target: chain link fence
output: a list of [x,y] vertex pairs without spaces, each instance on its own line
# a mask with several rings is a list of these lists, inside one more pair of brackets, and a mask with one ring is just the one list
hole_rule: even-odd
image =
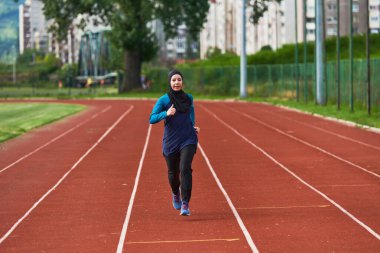
[[[249,97],[271,97],[291,99],[297,99],[297,94],[300,102],[314,102],[316,94],[315,77],[316,72],[314,63],[309,63],[305,66],[302,62],[298,67],[298,86],[296,80],[296,64],[272,65],[255,65],[247,67],[247,92]],[[230,67],[202,67],[180,68],[184,75],[185,90],[194,94],[239,96],[240,86],[240,67],[235,65]],[[118,94],[120,84],[99,86],[95,85],[91,88],[61,87],[57,84],[46,83],[41,84],[37,81],[29,85],[25,84],[12,84],[9,79],[8,82],[0,82],[0,97],[43,96],[65,96]],[[367,82],[366,77],[367,69],[366,60],[354,60],[353,71],[353,95],[354,104],[365,107],[368,101]],[[336,63],[330,62],[325,65],[326,71],[326,102],[331,103],[338,103],[338,93]],[[371,59],[371,107],[380,109],[380,59]],[[152,81],[150,91],[163,93],[168,91],[167,69],[151,69],[145,73],[147,78]],[[349,76],[349,60],[342,60],[340,66],[340,100],[342,105],[350,103],[351,91]]]
[[[316,72],[314,63],[309,63],[305,65],[301,63],[298,66],[298,88],[296,80],[296,64],[247,66],[247,92],[249,97],[272,97],[292,99],[297,99],[297,94],[300,102],[314,102],[316,95],[316,85],[315,78]],[[192,93],[210,95],[227,95],[238,96],[240,88],[240,66],[232,67],[205,67],[179,68],[184,75],[185,90]],[[367,64],[365,59],[354,61],[353,70],[353,92],[354,104],[359,105],[366,106],[368,98],[367,91]],[[326,102],[331,103],[336,103],[338,99],[337,70],[335,62],[330,62],[325,65]],[[371,104],[373,108],[380,108],[380,59],[371,59]],[[340,63],[340,98],[341,104],[349,104],[351,93],[349,74],[349,60],[342,60]],[[153,82],[151,89],[158,92],[165,92],[168,90],[167,69],[152,69],[146,74]]]

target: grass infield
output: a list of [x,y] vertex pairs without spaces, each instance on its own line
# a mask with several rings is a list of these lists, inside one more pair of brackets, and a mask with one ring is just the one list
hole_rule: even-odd
[[13,138],[33,129],[55,121],[83,110],[86,106],[78,105],[59,104],[45,103],[0,103],[0,142]]
[[378,108],[373,108],[371,114],[369,116],[366,108],[362,106],[356,105],[352,113],[348,105],[342,105],[340,111],[335,104],[328,104],[324,106],[318,105],[312,102],[307,103],[299,102],[292,100],[287,100],[272,98],[266,99],[254,99],[249,101],[266,102],[271,104],[276,105],[284,106],[313,114],[317,114],[325,117],[329,117],[342,120],[351,122],[359,126],[367,126],[371,127],[380,128],[380,113]]

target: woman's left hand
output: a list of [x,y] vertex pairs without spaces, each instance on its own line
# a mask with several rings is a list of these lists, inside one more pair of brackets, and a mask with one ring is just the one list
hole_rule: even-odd
[[200,128],[196,126],[194,126],[194,128],[197,134],[199,134],[200,130]]

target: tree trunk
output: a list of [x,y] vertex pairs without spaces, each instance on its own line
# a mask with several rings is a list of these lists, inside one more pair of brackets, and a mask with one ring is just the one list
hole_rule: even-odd
[[125,67],[123,85],[122,92],[127,92],[133,89],[140,88],[141,86],[141,81],[140,79],[142,62],[141,59],[141,55],[139,51],[137,50],[133,51],[126,51],[124,55]]

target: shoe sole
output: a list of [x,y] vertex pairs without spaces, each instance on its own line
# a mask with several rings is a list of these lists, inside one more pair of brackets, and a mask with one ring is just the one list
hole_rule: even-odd
[[183,216],[190,216],[190,213],[182,213],[181,211],[180,215]]

